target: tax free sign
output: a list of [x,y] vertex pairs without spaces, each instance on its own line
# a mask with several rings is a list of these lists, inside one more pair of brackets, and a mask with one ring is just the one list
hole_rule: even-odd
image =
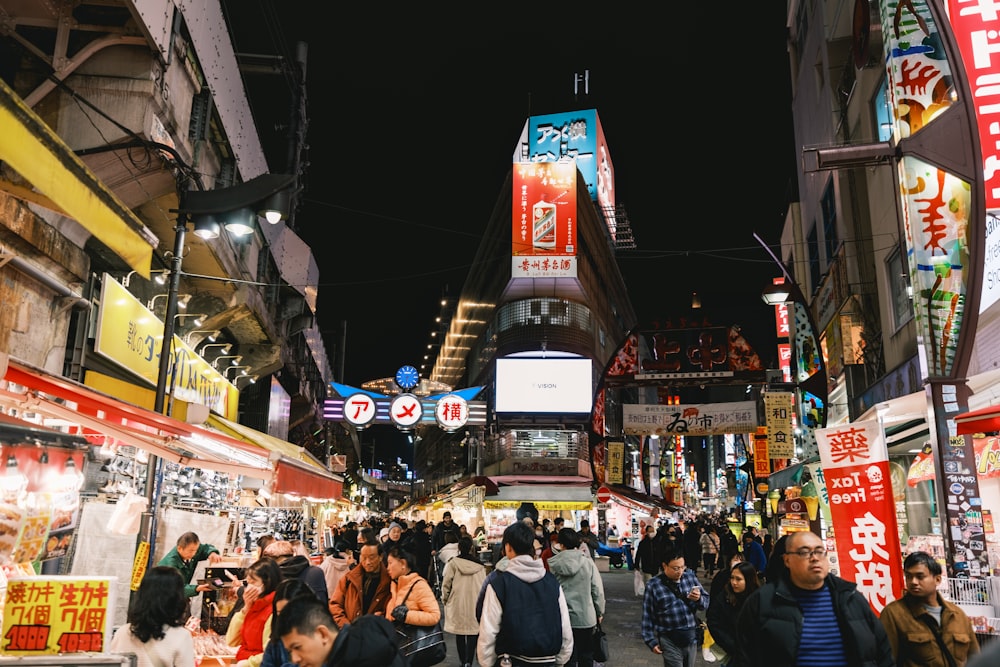
[[817,437],[840,565],[840,576],[855,583],[877,615],[889,603],[901,595],[904,587],[902,559],[886,443],[877,421],[864,421],[815,431]]

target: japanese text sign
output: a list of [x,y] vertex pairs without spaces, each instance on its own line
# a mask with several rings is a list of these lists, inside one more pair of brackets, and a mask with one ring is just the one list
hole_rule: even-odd
[[43,576],[11,579],[8,583],[3,613],[1,653],[5,655],[35,655],[105,651],[108,643],[111,621],[114,617],[115,590],[114,577]]
[[614,484],[623,484],[624,447],[624,442],[620,441],[612,441],[607,443],[607,459],[606,482]]
[[1000,56],[996,55],[1000,48],[997,36],[1000,29],[1000,10],[995,3],[971,2],[967,0],[948,0],[948,17],[966,69],[972,93],[970,100],[975,109],[982,150],[986,210],[1000,209],[1000,147],[993,127],[998,122],[998,92],[995,83],[1000,75]]
[[901,594],[903,587],[902,559],[888,459],[887,446],[877,421],[864,421],[816,431],[840,563],[840,576],[857,584],[859,590],[868,600],[876,614]]
[[753,401],[711,404],[668,405],[652,404],[623,404],[623,425],[625,433],[631,435],[657,435],[662,436],[675,433],[681,435],[717,435],[754,432],[758,425],[757,407]]
[[766,427],[760,427],[754,435],[754,476],[758,478],[767,478],[770,474],[770,459],[768,449],[768,436]]
[[513,170],[512,238],[512,278],[565,277],[577,277],[576,241],[577,211],[577,167],[573,161],[561,162],[517,163]]
[[794,395],[790,392],[766,392],[763,396],[765,408],[765,419],[768,435],[768,451],[770,458],[793,458],[795,454],[794,432],[792,422]]

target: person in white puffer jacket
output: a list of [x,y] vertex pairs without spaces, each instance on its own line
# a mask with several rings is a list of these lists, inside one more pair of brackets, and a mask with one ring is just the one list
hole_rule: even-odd
[[346,575],[355,564],[354,556],[347,543],[338,543],[336,546],[328,550],[326,555],[318,567],[322,570],[325,576],[328,592],[335,591],[340,578]]

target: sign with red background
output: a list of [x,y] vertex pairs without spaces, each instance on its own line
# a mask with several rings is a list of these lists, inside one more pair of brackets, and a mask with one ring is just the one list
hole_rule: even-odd
[[512,217],[512,278],[555,277],[576,277],[577,181],[577,168],[574,161],[561,162],[541,162],[515,163],[513,170]]
[[904,587],[901,552],[886,444],[877,421],[867,421],[815,430],[819,448],[840,564],[840,576],[855,583],[877,615],[888,603],[900,597]]

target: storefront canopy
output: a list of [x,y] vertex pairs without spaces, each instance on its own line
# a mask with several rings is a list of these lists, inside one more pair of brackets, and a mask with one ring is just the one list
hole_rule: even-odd
[[524,502],[531,502],[539,510],[588,510],[592,508],[593,496],[589,483],[585,485],[524,484],[500,486],[497,495],[487,498],[483,505],[485,509],[517,509]]
[[275,491],[322,499],[339,497],[339,481],[330,474],[262,447],[208,428],[184,422],[125,402],[63,377],[55,376],[10,358],[0,386],[0,405],[21,415],[38,414],[46,426],[66,428],[69,432],[88,437],[108,437],[123,445],[136,447],[165,460],[189,467],[197,467],[271,481]]
[[341,479],[331,474],[310,454],[300,446],[215,415],[209,415],[206,426],[268,451],[275,468],[275,475],[272,486],[272,492],[295,495],[315,500],[335,500],[342,496],[343,483]]
[[1000,431],[1000,405],[995,405],[964,413],[956,417],[957,435],[962,435],[980,433],[987,433]]

